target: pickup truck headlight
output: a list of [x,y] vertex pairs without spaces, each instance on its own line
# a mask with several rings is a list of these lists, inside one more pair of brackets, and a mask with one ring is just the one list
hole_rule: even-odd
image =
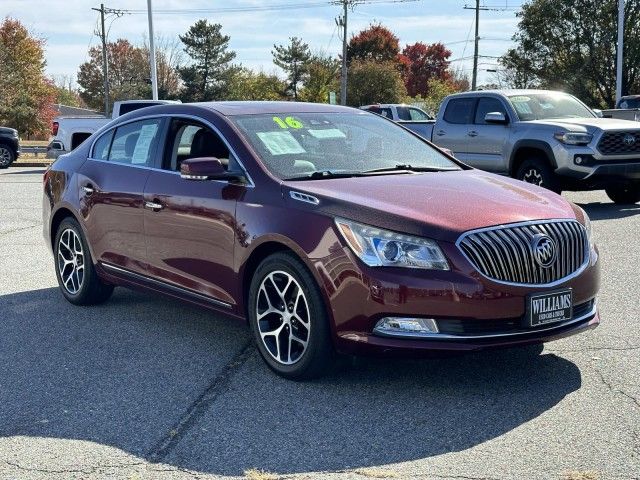
[[410,236],[342,219],[335,219],[339,231],[353,252],[366,264],[370,266],[387,266],[411,268],[441,270],[449,270],[449,265],[440,248],[433,240]]
[[586,145],[592,141],[593,135],[588,133],[572,132],[558,132],[554,134],[554,138],[562,143],[569,145]]

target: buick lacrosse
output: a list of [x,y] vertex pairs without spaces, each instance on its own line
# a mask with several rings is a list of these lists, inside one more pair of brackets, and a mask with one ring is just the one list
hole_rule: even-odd
[[329,369],[335,354],[413,354],[538,344],[587,330],[600,323],[596,301],[599,279],[598,253],[592,239],[589,217],[581,208],[542,188],[468,167],[415,134],[379,116],[346,107],[286,102],[222,102],[154,106],[127,114],[103,127],[71,153],[61,156],[44,174],[44,237],[52,251],[61,293],[72,303],[83,306],[106,301],[116,286],[146,289],[197,304],[246,321],[264,360],[276,373],[289,378],[312,378]]

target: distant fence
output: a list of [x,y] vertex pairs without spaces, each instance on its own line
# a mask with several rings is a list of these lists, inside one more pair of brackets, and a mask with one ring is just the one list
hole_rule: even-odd
[[47,147],[37,146],[24,146],[20,148],[20,152],[26,154],[34,154],[37,159],[40,153],[44,156],[46,156],[47,151]]

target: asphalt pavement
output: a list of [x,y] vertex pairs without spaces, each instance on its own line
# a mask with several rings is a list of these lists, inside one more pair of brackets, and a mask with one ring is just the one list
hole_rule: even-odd
[[361,360],[342,364],[331,376],[312,382],[290,382],[273,375],[259,358],[244,324],[173,300],[118,288],[109,302],[95,307],[75,307],[64,300],[57,287],[52,258],[42,238],[41,199],[42,168],[16,168],[0,171],[0,479],[177,479],[243,477],[259,480],[289,478],[560,479],[639,479],[640,471],[640,206],[615,206],[600,192],[565,193],[565,197],[583,206],[591,216],[602,263],[601,326],[590,332],[549,344],[533,359],[516,350],[473,354],[463,357],[433,360]]

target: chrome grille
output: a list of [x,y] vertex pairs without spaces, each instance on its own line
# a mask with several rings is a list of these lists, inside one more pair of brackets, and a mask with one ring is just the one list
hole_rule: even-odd
[[640,131],[623,131],[621,132],[605,132],[602,136],[597,147],[600,152],[605,155],[619,155],[640,153]]
[[[531,285],[539,285],[553,283],[571,275],[581,269],[588,259],[588,242],[585,228],[576,221],[553,220],[521,223],[495,227],[467,232],[459,238],[457,245],[478,271],[488,278],[501,282]],[[543,267],[536,259],[534,248],[535,237],[546,235],[554,242],[557,255],[547,267]]]

